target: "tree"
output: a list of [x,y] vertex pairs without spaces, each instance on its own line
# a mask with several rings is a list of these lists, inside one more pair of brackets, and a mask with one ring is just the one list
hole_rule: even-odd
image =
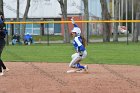
[[[17,22],[21,21],[19,19],[19,0],[17,0]],[[20,35],[20,24],[17,24],[16,27],[18,35],[19,33]]]
[[[140,27],[140,23],[135,23],[134,27],[133,36],[133,37],[132,41],[134,42],[138,42],[138,38]],[[140,2],[137,2],[136,5],[135,9],[136,7],[136,16],[135,14],[136,18],[134,19],[139,20],[140,18]]]
[[3,0],[0,0],[0,12],[3,12]]
[[[27,17],[30,6],[30,4],[31,0],[27,0],[26,8],[24,13],[22,21],[25,22]],[[25,33],[26,24],[23,24],[22,27],[22,35],[26,34]]]
[[[66,22],[67,19],[67,0],[58,0],[58,1],[60,5],[63,18]],[[70,38],[69,33],[68,24],[66,23],[64,25],[64,43],[70,43]]]
[[[114,18],[115,20],[119,20],[119,4],[120,0],[115,0],[114,3]],[[113,36],[113,40],[114,42],[118,42],[118,25],[120,25],[116,22],[114,23]]]
[[[82,0],[84,4],[84,20],[88,21],[89,19],[88,5],[88,0]],[[87,44],[89,40],[89,36],[88,38],[89,34],[89,30],[88,32],[89,24],[90,23],[85,23],[84,26],[84,36],[87,40]]]
[[[108,11],[107,2],[106,0],[100,0],[101,5],[102,9],[102,19],[105,20],[110,20],[111,17]],[[103,25],[103,42],[110,42],[110,23],[102,23]]]

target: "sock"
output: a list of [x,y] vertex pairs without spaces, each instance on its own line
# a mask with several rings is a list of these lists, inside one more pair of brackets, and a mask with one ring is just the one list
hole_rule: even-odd
[[85,67],[80,65],[80,63],[75,64],[77,65],[77,69],[78,68],[84,69]]

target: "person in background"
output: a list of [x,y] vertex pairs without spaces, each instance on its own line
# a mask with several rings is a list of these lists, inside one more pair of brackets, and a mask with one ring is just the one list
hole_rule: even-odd
[[17,44],[15,43],[22,44],[20,41],[20,35],[17,34],[17,32],[14,36],[13,34],[12,41],[12,45],[13,45]]
[[5,38],[7,33],[6,26],[4,22],[4,19],[3,12],[0,12],[0,76],[3,76],[5,74],[3,73],[10,70],[4,65],[4,64],[1,58],[1,56],[3,49],[5,46],[5,39],[3,38]]
[[33,43],[33,39],[31,35],[28,33],[24,36],[24,43],[25,45],[29,45]]

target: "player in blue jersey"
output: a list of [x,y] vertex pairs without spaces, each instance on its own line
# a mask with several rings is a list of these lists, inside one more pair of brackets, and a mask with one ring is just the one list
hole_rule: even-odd
[[[85,48],[85,40],[81,35],[81,31],[77,24],[76,25],[73,18],[71,19],[72,21],[73,26],[74,24],[74,28],[73,28],[71,33],[74,39],[73,40],[73,44],[75,51],[75,52],[72,56],[71,55],[72,59],[69,65],[70,68],[75,68],[74,72],[80,71],[84,72],[82,71],[87,71],[88,70],[88,66],[87,65],[83,66],[80,64],[80,61],[86,57],[87,56],[87,52]],[[67,72],[69,72],[68,70]]]
[[33,39],[31,35],[28,33],[24,36],[24,43],[25,45],[29,45],[33,43]]
[[1,58],[2,53],[5,46],[5,39],[4,39],[7,33],[6,26],[4,22],[4,19],[3,12],[0,12],[0,76],[3,76],[5,71],[8,71],[9,70],[4,64]]

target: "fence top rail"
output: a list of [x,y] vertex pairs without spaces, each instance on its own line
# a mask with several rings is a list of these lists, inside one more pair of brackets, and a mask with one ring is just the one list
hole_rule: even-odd
[[[137,23],[135,22],[140,22],[140,20],[90,20],[88,21],[74,21],[77,23],[121,23],[130,22],[135,23],[133,22]],[[56,23],[71,23],[71,21],[31,21],[29,22],[4,22],[7,24],[43,24]]]

